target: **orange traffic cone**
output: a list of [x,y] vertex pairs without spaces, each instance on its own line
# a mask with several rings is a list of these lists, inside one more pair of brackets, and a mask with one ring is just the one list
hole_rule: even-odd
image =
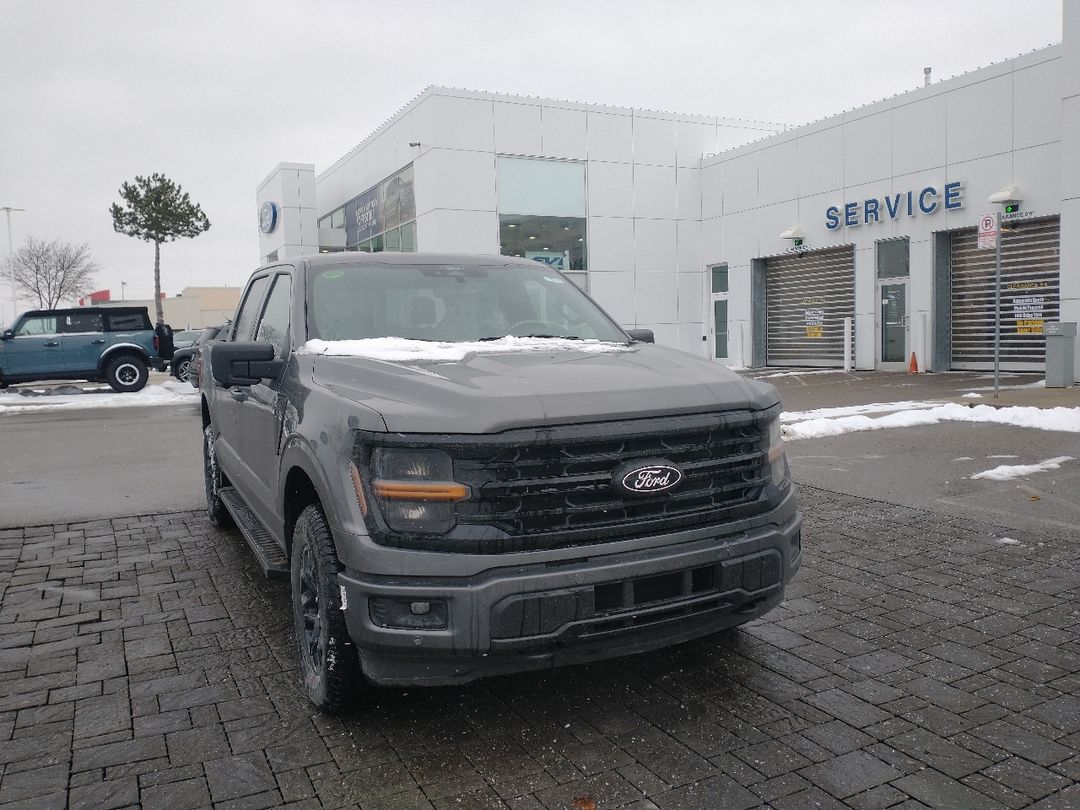
[[917,374],[919,371],[916,356],[914,352],[912,352],[910,358],[908,366],[908,374]]

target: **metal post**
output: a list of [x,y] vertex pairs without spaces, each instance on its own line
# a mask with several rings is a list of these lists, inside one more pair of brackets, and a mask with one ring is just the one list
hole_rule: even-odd
[[1000,371],[1000,305],[1001,261],[1003,234],[1002,229],[1002,216],[1000,210],[996,215],[996,259],[994,297],[994,322],[995,326],[994,337],[994,398],[997,399],[999,395]]
[[844,344],[843,359],[845,372],[850,372],[852,368],[852,349],[851,345],[852,339],[852,317],[845,317],[843,320],[843,338]]
[[[9,262],[13,257],[12,229],[11,218],[12,212],[22,212],[26,210],[3,205],[0,209],[4,211],[6,216],[8,247],[8,256]],[[17,301],[18,295],[16,282],[12,278],[11,285],[12,323],[14,325],[14,320],[18,315],[18,305]]]

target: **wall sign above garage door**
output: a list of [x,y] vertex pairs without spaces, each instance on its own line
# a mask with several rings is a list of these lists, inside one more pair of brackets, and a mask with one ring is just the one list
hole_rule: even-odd
[[766,361],[768,365],[819,367],[842,367],[844,359],[844,317],[854,317],[855,302],[854,285],[854,245],[838,247],[765,259]]
[[841,205],[826,208],[825,222],[827,230],[835,230],[841,227],[854,227],[919,215],[929,215],[943,209],[948,211],[964,207],[963,186],[960,181],[946,183],[943,187],[929,186],[920,189],[896,193],[880,198],[874,198],[846,202]]

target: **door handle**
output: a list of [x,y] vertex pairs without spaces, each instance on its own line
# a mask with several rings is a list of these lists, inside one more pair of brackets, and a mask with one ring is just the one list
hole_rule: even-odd
[[248,397],[247,393],[241,388],[237,387],[231,389],[230,392],[233,399],[239,402],[245,401]]
[[53,341],[48,341],[44,343],[45,348],[46,347],[56,347],[60,345],[59,342]]
[[105,339],[93,339],[90,343],[98,345],[106,343]]

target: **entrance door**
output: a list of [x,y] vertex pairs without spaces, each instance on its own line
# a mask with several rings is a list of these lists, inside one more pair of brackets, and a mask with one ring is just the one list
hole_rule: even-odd
[[910,332],[907,297],[907,279],[887,279],[878,281],[880,305],[879,315],[878,344],[879,350],[877,368],[885,370],[899,370],[905,368],[909,355],[909,336]]

